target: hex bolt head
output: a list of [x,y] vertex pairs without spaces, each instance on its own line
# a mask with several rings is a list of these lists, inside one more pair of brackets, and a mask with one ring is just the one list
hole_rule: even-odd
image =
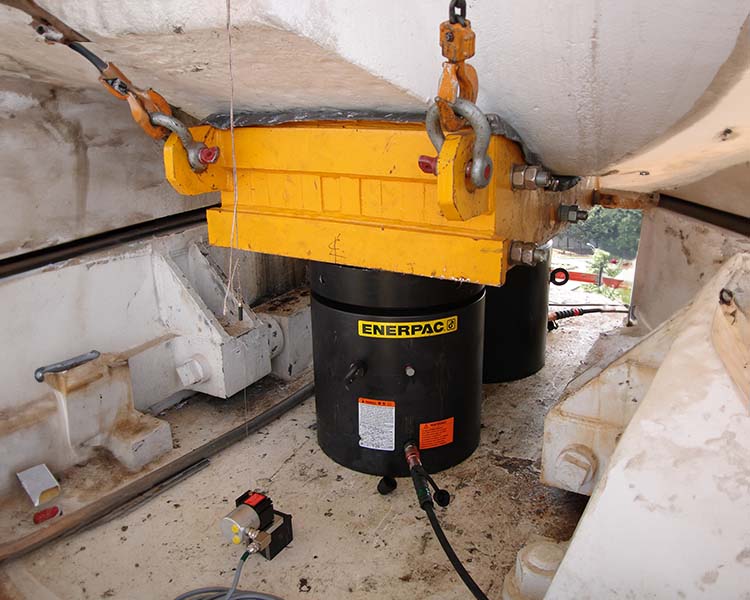
[[571,491],[578,492],[593,479],[597,471],[598,463],[596,457],[591,449],[581,444],[573,444],[563,449],[558,456],[556,463],[554,474],[556,479],[562,486]]
[[548,251],[542,248],[537,247],[536,243],[530,242],[513,241],[510,246],[509,261],[512,264],[520,264],[530,266],[534,266],[541,262],[546,262],[548,258]]
[[530,190],[545,189],[552,184],[553,178],[551,173],[539,165],[516,164],[512,166],[511,175],[511,185],[512,189],[523,189]]
[[205,381],[210,378],[210,368],[206,365],[204,365],[201,356],[195,355],[180,366],[176,368],[177,373],[182,385],[186,388],[192,385]]
[[516,581],[520,594],[524,599],[535,600],[542,600],[550,586],[553,578],[565,554],[565,546],[548,540],[538,540],[530,543],[520,550],[517,556],[515,571]]
[[563,204],[558,207],[558,221],[562,222],[573,223],[584,221],[588,218],[588,211],[579,209],[578,205],[567,205]]
[[525,165],[513,165],[511,173],[511,185],[512,189],[523,189],[524,185],[524,177]]

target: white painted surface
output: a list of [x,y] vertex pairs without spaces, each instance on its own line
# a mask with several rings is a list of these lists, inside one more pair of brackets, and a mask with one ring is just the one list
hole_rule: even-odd
[[[713,80],[701,97],[680,120],[632,156],[627,156],[609,169],[613,174],[601,179],[602,187],[643,191],[652,191],[656,189],[669,189],[698,181],[720,171],[746,161],[750,155],[750,47],[750,18],[744,24],[732,53],[716,74]],[[747,203],[747,194],[734,194],[729,186],[723,186],[721,197],[706,190],[700,196],[711,195],[714,206],[719,199],[720,208]],[[729,177],[740,175],[732,172]]]
[[[56,473],[87,459],[93,447],[105,445],[125,464],[137,469],[147,448],[163,449],[169,434],[152,422],[155,435],[150,435],[139,456],[130,451],[129,431],[148,427],[118,427],[124,409],[129,412],[128,423],[144,419],[133,410],[144,411],[176,401],[189,390],[225,399],[272,372],[271,358],[287,346],[286,360],[299,362],[297,372],[310,366],[311,356],[309,309],[288,310],[286,317],[296,316],[295,327],[269,326],[248,308],[240,321],[234,295],[228,296],[226,315],[223,310],[226,286],[219,266],[207,259],[206,226],[197,226],[178,233],[119,247],[0,280],[0,322],[6,353],[0,367],[5,392],[0,397],[0,443],[4,457],[0,467],[0,493],[14,485],[16,470],[46,462]],[[32,376],[37,367],[52,364],[94,350],[102,352],[102,358],[39,383]],[[275,277],[257,269],[252,272],[256,283],[273,281]],[[242,263],[252,262],[254,255],[242,252],[234,258]],[[81,380],[67,392],[61,381]],[[280,264],[279,278],[284,279],[284,264]],[[87,378],[78,375],[97,367]]]
[[554,599],[597,600],[604,598],[747,598],[750,573],[750,534],[746,519],[750,506],[750,417],[747,400],[733,382],[712,340],[711,327],[718,310],[719,290],[732,281],[731,289],[745,290],[750,276],[750,254],[741,254],[728,261],[701,291],[687,311],[679,315],[679,331],[639,408],[618,444],[608,471],[591,498],[547,596]]

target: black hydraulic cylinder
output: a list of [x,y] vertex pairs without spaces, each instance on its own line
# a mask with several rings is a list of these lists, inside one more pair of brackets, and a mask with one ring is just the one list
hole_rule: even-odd
[[486,287],[483,377],[483,383],[496,383],[517,380],[536,373],[544,366],[547,334],[547,322],[550,278],[549,263],[545,261],[533,266],[517,265],[508,272],[505,284],[501,287]]
[[432,473],[460,463],[475,450],[479,441],[481,396],[482,342],[484,327],[484,287],[479,285],[313,262],[311,269],[313,346],[315,373],[318,442],[323,451],[336,462],[357,471],[383,476],[409,476],[409,471],[403,456],[404,444],[413,439],[419,446],[425,468]]

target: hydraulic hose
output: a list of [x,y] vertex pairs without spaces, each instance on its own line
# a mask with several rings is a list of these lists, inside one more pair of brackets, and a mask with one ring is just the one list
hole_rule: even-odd
[[427,505],[422,507],[427,515],[436,536],[442,548],[454,569],[466,586],[477,600],[489,600],[484,593],[474,581],[463,565],[450,544],[443,530],[435,513],[433,505]]
[[425,470],[421,462],[420,454],[416,444],[409,442],[404,449],[406,461],[409,466],[411,475],[419,504],[427,515],[434,532],[442,548],[454,569],[468,589],[477,600],[489,600],[484,593],[474,581],[457,556],[449,542],[440,524],[435,511],[430,486],[436,488],[436,494],[443,496],[444,504],[440,497],[435,497],[443,507],[448,503],[447,492],[440,490]]
[[557,321],[567,318],[580,316],[585,314],[598,313],[629,313],[629,308],[617,307],[600,306],[588,308],[574,307],[562,310],[553,311],[548,314],[548,325],[547,323],[548,332],[558,328]]

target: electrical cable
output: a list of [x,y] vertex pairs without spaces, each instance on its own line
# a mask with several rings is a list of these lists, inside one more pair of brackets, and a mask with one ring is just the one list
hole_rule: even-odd
[[237,589],[244,564],[251,552],[247,551],[241,557],[235,572],[231,587],[209,587],[199,588],[184,593],[176,597],[175,600],[284,600],[277,596],[261,592],[253,591],[246,591]]
[[453,549],[444,532],[440,524],[436,514],[434,508],[431,504],[426,504],[422,507],[427,515],[436,536],[441,546],[456,572],[466,586],[477,600],[489,600],[484,593],[474,581],[463,565]]

